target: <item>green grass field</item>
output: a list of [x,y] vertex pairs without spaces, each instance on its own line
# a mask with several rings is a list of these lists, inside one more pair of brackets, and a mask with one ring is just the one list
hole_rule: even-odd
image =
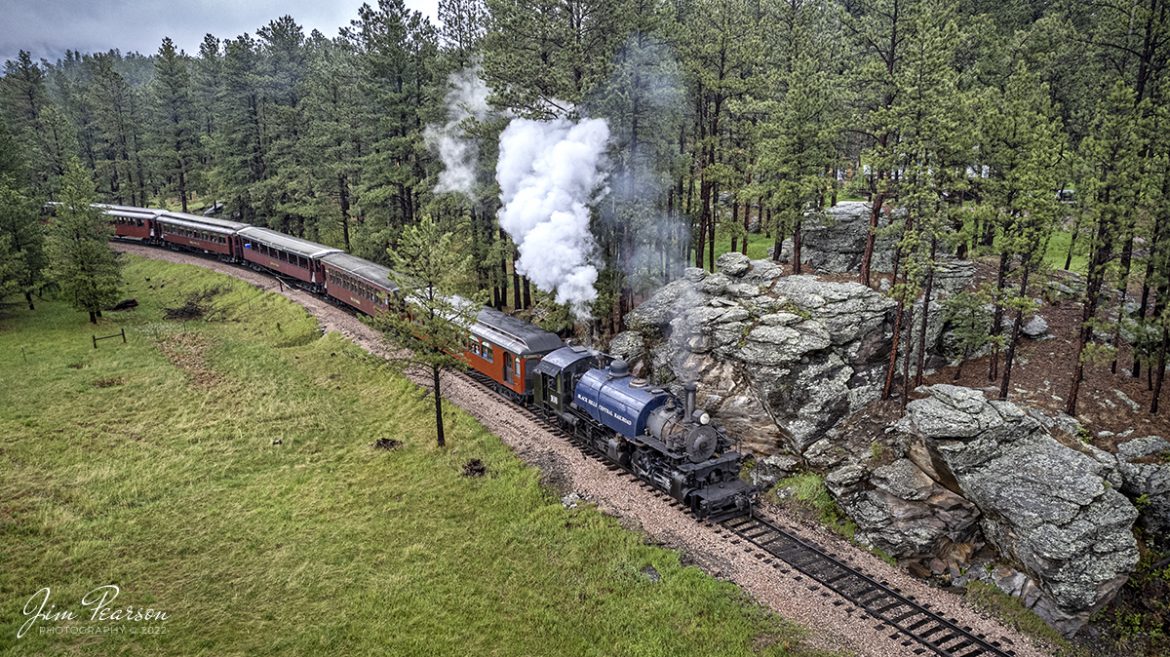
[[[434,447],[430,400],[388,367],[336,335],[322,336],[306,312],[284,299],[198,268],[129,259],[127,294],[143,305],[127,313],[109,313],[98,334],[126,327],[130,344],[111,339],[93,350],[87,317],[58,302],[43,303],[34,314],[10,305],[0,319],[0,607],[0,655],[519,655],[799,655],[801,631],[747,600],[739,589],[680,562],[678,553],[653,546],[588,505],[567,511],[539,482],[539,476],[464,412],[447,405],[448,449]],[[160,635],[43,635],[37,628],[94,626],[40,621],[23,639],[16,639],[24,604],[41,587],[51,587],[51,603],[89,617],[79,601],[87,591],[112,582],[122,588],[116,604],[167,611]],[[177,306],[193,293],[218,288],[209,318],[184,322],[162,321],[162,308]],[[487,477],[464,478],[461,466],[472,457],[487,463]],[[381,436],[404,442],[392,452],[370,447]],[[662,576],[657,582],[642,573],[650,565]]]
[[[1065,230],[1054,230],[1048,243],[1044,259],[1047,266],[1055,270],[1063,270],[1069,247],[1072,232]],[[774,239],[766,236],[762,233],[749,234],[748,256],[752,259],[770,259]],[[1070,271],[1085,274],[1087,264],[1086,247],[1083,239],[1076,245],[1071,262]],[[731,251],[729,231],[716,231],[715,250],[716,256]]]
[[[771,258],[771,252],[774,245],[774,238],[766,236],[762,233],[748,233],[748,248],[747,253],[748,257],[754,260]],[[717,256],[731,251],[729,231],[716,231],[715,250]]]

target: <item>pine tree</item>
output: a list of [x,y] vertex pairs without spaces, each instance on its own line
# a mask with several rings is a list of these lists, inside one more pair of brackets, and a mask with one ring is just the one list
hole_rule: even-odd
[[610,128],[609,156],[612,167],[610,192],[598,207],[599,220],[593,229],[605,258],[607,271],[599,280],[599,301],[594,304],[598,316],[608,319],[606,328],[615,333],[624,329],[624,315],[632,309],[634,296],[648,293],[667,282],[671,260],[679,260],[688,241],[679,216],[669,210],[666,198],[680,169],[675,144],[683,120],[684,82],[674,49],[661,38],[662,21],[650,0],[635,0],[630,36],[616,51],[610,78],[589,96],[585,107],[589,115],[606,119]]
[[438,0],[437,9],[437,18],[440,25],[439,32],[440,41],[445,55],[449,60],[449,68],[453,71],[466,69],[477,63],[488,20],[488,14],[484,0]]
[[[1165,128],[1170,122],[1170,85],[1164,85],[1160,91],[1160,98],[1147,125],[1149,129],[1147,137],[1150,156],[1146,160],[1146,185],[1145,204],[1156,228],[1147,257],[1149,261],[1143,286],[1142,304],[1146,305],[1146,289],[1154,290],[1154,301],[1152,311],[1147,317],[1144,307],[1139,315],[1143,333],[1153,333],[1151,365],[1147,367],[1147,382],[1153,390],[1150,413],[1156,414],[1159,409],[1167,362],[1167,355],[1170,350],[1170,312],[1167,300],[1170,295],[1170,225],[1170,137]],[[1138,375],[1136,362],[1133,374]]]
[[214,146],[215,159],[214,178],[216,191],[234,217],[248,223],[256,223],[259,217],[267,217],[271,214],[258,197],[257,185],[267,176],[267,150],[262,139],[261,93],[258,76],[260,58],[256,41],[248,33],[224,42],[224,52],[220,65],[220,82],[215,100],[218,111],[215,121]]
[[778,97],[764,102],[761,107],[768,113],[759,130],[759,152],[754,169],[755,180],[751,195],[763,197],[776,218],[773,259],[779,260],[782,243],[786,235],[792,234],[792,273],[802,274],[801,235],[802,218],[810,211],[819,212],[831,182],[823,173],[835,159],[839,125],[838,107],[842,98],[836,73],[822,54],[834,46],[826,35],[831,21],[823,5],[817,3],[793,2],[780,5],[781,44],[787,42],[776,68],[776,84],[765,86],[779,89]]
[[[1022,65],[1018,65],[1001,90],[991,93],[983,110],[981,155],[988,168],[988,178],[982,185],[983,203],[994,211],[992,221],[1000,233],[996,243],[1000,256],[991,332],[993,336],[1000,333],[1004,307],[1008,306],[1016,310],[1007,344],[1000,388],[1000,399],[1007,399],[1016,346],[1025,316],[1030,311],[1029,282],[1042,264],[1045,250],[1061,209],[1057,197],[1063,150],[1063,134],[1051,103],[1049,90]],[[1007,293],[1008,268],[1017,264],[1018,286],[1014,294]],[[998,360],[998,348],[991,357],[992,379]]]
[[221,105],[217,102],[222,79],[223,55],[221,41],[211,34],[205,34],[199,48],[199,56],[194,62],[192,73],[192,97],[198,101],[194,106],[196,117],[206,165],[209,152],[207,141],[216,134],[217,119]]
[[990,295],[984,287],[973,290],[964,290],[948,297],[944,302],[944,316],[951,327],[951,334],[955,341],[955,346],[962,351],[953,378],[954,382],[961,379],[964,362],[973,354],[977,353],[992,341],[988,331],[990,319],[987,310],[990,300]]
[[758,71],[764,51],[762,36],[757,28],[756,6],[745,0],[705,0],[692,3],[680,3],[677,16],[680,47],[691,87],[692,123],[688,153],[692,166],[689,185],[698,189],[698,208],[694,207],[688,190],[687,213],[691,216],[695,266],[714,268],[716,227],[719,222],[721,192],[738,190],[745,182],[736,167],[738,163],[732,155],[735,145],[729,136],[745,128],[736,121],[731,109],[753,86],[752,74]]
[[393,242],[403,227],[415,223],[420,215],[424,195],[430,189],[422,183],[427,174],[429,155],[422,138],[423,129],[430,110],[428,91],[437,81],[433,71],[437,52],[437,36],[433,27],[419,12],[407,9],[402,0],[380,0],[376,8],[363,6],[352,30],[360,55],[363,102],[361,122],[364,128],[365,151],[361,158],[361,182],[357,190],[366,217],[365,238],[371,253],[380,252]]
[[166,189],[178,194],[183,212],[188,211],[188,204],[199,159],[195,105],[192,101],[191,83],[186,59],[178,53],[170,37],[164,39],[155,60],[156,77],[152,84],[152,95],[154,114],[154,138],[160,164],[160,171],[166,183]]
[[895,175],[896,171],[893,149],[899,138],[896,122],[891,114],[898,95],[896,76],[904,59],[903,48],[910,29],[911,9],[918,0],[861,0],[850,4],[843,25],[855,44],[859,54],[850,73],[858,97],[854,129],[861,131],[870,143],[858,159],[858,168],[864,175],[871,207],[869,230],[861,263],[859,277],[862,284],[871,285],[872,258],[886,200],[897,195]]
[[118,56],[116,52],[93,55],[89,61],[91,77],[87,92],[94,112],[98,141],[95,157],[95,175],[100,182],[104,195],[122,204],[146,206],[146,174],[142,154],[142,141],[143,125],[140,95],[118,71],[116,65]]
[[33,293],[41,282],[44,265],[44,237],[40,219],[39,204],[34,200],[23,160],[20,156],[18,147],[4,123],[0,121],[0,298],[13,293],[23,294],[30,311],[35,309]]
[[483,67],[485,78],[501,105],[528,117],[543,118],[568,115],[586,98],[587,94],[609,79],[615,53],[628,34],[631,17],[626,0],[486,0],[491,19],[483,46]]
[[318,232],[315,220],[313,196],[316,190],[308,185],[311,179],[309,171],[315,164],[315,158],[300,145],[306,133],[303,103],[304,87],[308,66],[303,28],[287,15],[272,21],[257,31],[260,59],[257,81],[259,92],[262,143],[265,154],[265,174],[252,188],[260,214],[275,228],[294,235],[316,237]]
[[[905,32],[901,46],[902,63],[893,71],[892,102],[882,113],[882,124],[892,138],[883,147],[879,139],[876,147],[887,170],[897,178],[897,195],[889,200],[900,209],[899,223],[890,227],[900,235],[895,251],[892,293],[897,301],[893,341],[883,394],[888,397],[892,391],[899,352],[902,356],[903,404],[907,401],[912,368],[912,353],[917,355],[914,379],[917,386],[923,379],[927,324],[934,293],[934,270],[940,247],[948,237],[956,198],[960,198],[966,186],[966,166],[971,157],[971,129],[961,118],[966,114],[969,101],[959,87],[955,59],[959,32],[955,18],[956,4],[950,0],[925,0],[902,8]],[[915,300],[922,293],[920,317],[915,318]],[[917,345],[910,343],[918,327]],[[875,207],[886,201],[874,200]]]
[[101,212],[91,206],[94,200],[94,185],[90,175],[75,158],[70,164],[62,182],[60,203],[56,208],[56,216],[49,229],[48,250],[50,263],[50,276],[60,287],[65,297],[76,309],[87,312],[92,323],[96,323],[103,309],[117,302],[122,282],[120,261],[116,253],[110,249],[108,242],[113,233],[112,227]]
[[1095,122],[1096,130],[1081,143],[1081,155],[1087,169],[1078,189],[1083,204],[1091,242],[1082,314],[1070,387],[1066,400],[1066,413],[1076,415],[1080,384],[1084,380],[1085,362],[1110,348],[1093,341],[1100,331],[1098,315],[1107,279],[1118,255],[1122,235],[1136,205],[1136,189],[1139,147],[1133,91],[1121,82],[1117,82],[1099,107]]
[[19,51],[17,59],[5,61],[4,76],[0,81],[0,103],[17,147],[27,154],[28,171],[35,195],[49,197],[54,189],[55,180],[64,173],[68,157],[76,149],[68,119],[51,100],[46,83],[45,71],[33,61],[28,51]]
[[308,64],[302,102],[306,131],[299,141],[299,160],[304,163],[310,193],[308,213],[315,218],[315,232],[318,239],[342,245],[347,251],[353,249],[352,229],[357,213],[355,190],[360,171],[359,162],[365,146],[363,127],[360,122],[363,100],[360,94],[360,65],[353,44],[347,39],[328,40],[322,38],[311,38],[309,43]]
[[471,259],[457,248],[454,236],[425,214],[416,224],[406,227],[396,247],[388,251],[392,266],[392,279],[398,285],[402,312],[383,313],[374,318],[374,324],[383,331],[391,345],[402,355],[393,361],[400,366],[424,368],[430,372],[435,413],[437,446],[446,445],[442,410],[441,376],[444,370],[462,368],[465,364],[460,355],[466,349],[469,326],[474,323],[482,304],[477,295],[470,298],[455,296],[472,278]]

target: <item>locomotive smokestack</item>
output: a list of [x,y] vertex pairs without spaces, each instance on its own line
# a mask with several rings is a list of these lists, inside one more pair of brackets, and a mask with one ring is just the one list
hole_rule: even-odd
[[694,415],[697,386],[696,382],[689,382],[684,385],[685,397],[685,418],[689,421]]

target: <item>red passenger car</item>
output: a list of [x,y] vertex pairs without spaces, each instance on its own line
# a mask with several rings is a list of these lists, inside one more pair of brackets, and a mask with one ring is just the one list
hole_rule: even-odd
[[343,253],[341,250],[283,234],[269,229],[256,227],[248,227],[238,231],[241,244],[242,259],[250,263],[282,273],[307,283],[311,288],[319,290],[324,287],[325,275],[321,258],[326,255]]
[[556,335],[497,310],[486,308],[478,312],[477,321],[470,328],[469,344],[464,356],[470,367],[489,377],[501,388],[519,399],[525,399],[531,396],[532,386],[532,368],[547,354],[563,346],[562,340]]
[[397,294],[399,288],[389,277],[390,270],[380,265],[342,252],[326,254],[320,258],[324,273],[325,289],[328,295],[371,316],[388,310],[393,296]]
[[161,212],[154,220],[155,230],[154,239],[167,243],[209,253],[215,253],[227,259],[238,259],[240,248],[235,233],[249,224],[177,212]]
[[110,218],[114,226],[116,236],[123,239],[150,240],[154,235],[154,220],[162,210],[114,205],[98,204],[93,207],[98,207],[104,214]]

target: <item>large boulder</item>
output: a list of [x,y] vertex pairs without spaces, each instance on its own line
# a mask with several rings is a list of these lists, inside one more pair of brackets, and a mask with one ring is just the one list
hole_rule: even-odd
[[896,558],[931,561],[950,546],[967,543],[977,529],[978,511],[973,504],[933,480],[908,458],[898,458],[890,463],[870,469],[862,464],[849,464],[830,472],[826,479],[826,486],[837,502],[858,527],[854,538],[862,545],[879,549]]
[[[904,333],[898,350],[904,355],[906,348],[911,350],[911,372],[916,366],[923,324],[926,323],[924,369],[930,372],[956,359],[954,341],[946,333],[951,328],[947,311],[947,299],[970,286],[975,276],[975,263],[965,260],[941,260],[935,264],[930,303],[924,304],[925,295],[916,300],[912,308],[912,315],[909,325],[914,326],[912,331]],[[899,357],[899,371],[905,361]]]
[[645,345],[647,363],[634,362],[634,367],[646,366],[653,378],[663,384],[696,381],[700,384],[699,401],[732,432],[746,439],[748,449],[769,455],[785,449],[799,454],[837,421],[876,397],[889,337],[892,300],[857,283],[829,283],[806,276],[782,276],[779,266],[767,261],[751,261],[737,253],[721,255],[714,273],[688,268],[683,278],[666,285],[627,316],[626,323],[639,337],[623,334],[614,346],[625,355],[636,353]]
[[[813,213],[806,217],[802,226],[802,262],[812,270],[821,273],[842,273],[859,271],[864,255],[866,240],[870,228],[871,206],[868,202],[842,202],[820,213]],[[893,236],[879,234],[875,241],[875,247],[871,265],[873,271],[889,272],[892,268],[895,240]],[[787,242],[784,251],[791,257],[791,242]],[[880,225],[885,226],[889,221],[883,214]]]
[[1156,436],[1146,436],[1121,443],[1117,449],[1118,468],[1122,476],[1122,490],[1136,500],[1141,514],[1141,522],[1149,537],[1161,543],[1170,544],[1170,442]]
[[1138,562],[1137,545],[1131,530],[1138,513],[1132,504],[1109,483],[1105,466],[1097,458],[1059,443],[1036,419],[1011,402],[987,401],[979,390],[937,384],[920,390],[929,396],[911,402],[896,428],[918,447],[910,449],[911,458],[935,481],[949,487],[980,508],[982,534],[1034,581],[1042,594],[1031,600],[1032,609],[1068,636],[1076,632],[1096,609],[1109,602]]

